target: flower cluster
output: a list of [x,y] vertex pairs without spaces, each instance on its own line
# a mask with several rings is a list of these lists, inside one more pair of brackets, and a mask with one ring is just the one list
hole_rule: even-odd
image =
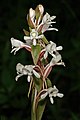
[[[53,67],[53,66],[57,65],[61,65],[65,66],[64,62],[62,61],[62,57],[59,52],[59,51],[63,49],[63,47],[62,46],[58,46],[52,41],[48,41],[46,37],[44,36],[44,32],[52,30],[58,31],[58,29],[53,27],[52,26],[53,23],[57,23],[53,20],[55,20],[56,16],[51,16],[46,12],[44,15],[44,8],[41,4],[37,6],[35,10],[34,11],[31,7],[29,10],[29,14],[27,16],[27,20],[29,27],[29,31],[25,31],[27,30],[23,29],[25,35],[24,36],[24,41],[26,42],[23,42],[19,40],[15,39],[12,37],[11,39],[12,49],[11,53],[14,52],[14,56],[15,55],[17,51],[23,48],[24,48],[28,51],[31,52],[32,57],[34,64],[32,65],[23,65],[20,63],[19,62],[16,66],[17,75],[15,79],[16,79],[16,82],[19,78],[20,77],[24,75],[27,75],[27,80],[30,84],[29,95],[30,93],[30,91],[34,89],[34,100],[33,100],[35,104],[37,101],[37,105],[39,101],[46,99],[47,95],[48,97],[49,95],[50,101],[53,105],[54,102],[53,97],[55,97],[57,96],[61,98],[63,97],[63,94],[61,93],[58,92],[60,91],[56,88],[55,84],[52,88],[52,84],[48,77]],[[48,59],[49,55],[50,56],[51,60]],[[36,83],[37,80],[39,84]],[[49,83],[51,84],[48,84]],[[36,104],[35,105],[36,107]]]

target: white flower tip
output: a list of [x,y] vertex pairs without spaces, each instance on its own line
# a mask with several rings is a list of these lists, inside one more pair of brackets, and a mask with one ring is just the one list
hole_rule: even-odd
[[31,78],[28,74],[27,80],[29,81],[27,82],[30,82]]
[[16,76],[15,80],[18,81],[18,77]]
[[14,52],[14,55],[16,55],[16,52]]
[[44,8],[40,3],[39,5],[39,9],[41,14],[43,14],[44,10]]
[[31,7],[29,10],[29,14],[31,18],[35,16],[35,12]]
[[10,40],[12,40],[10,41],[14,40],[13,36]]
[[57,89],[55,85],[52,87],[55,89]]
[[65,95],[61,93],[57,93],[57,96],[61,98]]
[[62,63],[62,64],[65,68],[65,63],[63,62]]
[[57,47],[57,50],[62,50],[63,48],[64,47],[61,46]]
[[59,30],[55,28],[56,32],[57,31]]
[[28,37],[24,36],[24,40],[27,40],[27,38]]
[[36,46],[36,39],[33,39],[33,45]]
[[50,44],[53,44],[52,40],[51,42],[50,40]]
[[50,96],[50,101],[53,105],[54,101],[52,97],[51,98]]

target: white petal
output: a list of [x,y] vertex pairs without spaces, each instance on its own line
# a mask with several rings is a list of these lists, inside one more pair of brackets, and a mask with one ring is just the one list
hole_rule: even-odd
[[11,53],[15,51],[17,48],[13,48],[11,51]]
[[55,85],[52,87],[55,89],[57,89]]
[[19,62],[16,66],[16,68],[17,72],[22,73],[22,69],[25,67],[20,63]]
[[52,20],[56,18],[56,16],[51,16],[50,19]]
[[55,61],[58,62],[61,60],[61,55],[59,53],[56,57]]
[[50,96],[51,94],[50,93],[55,89],[51,87],[47,89],[49,90],[47,91]]
[[16,39],[12,38],[11,37],[11,41],[12,47],[22,47],[20,46],[24,45],[24,43]]
[[57,22],[51,22],[53,21],[46,23],[50,25],[51,27],[52,25],[50,24],[55,23]]
[[44,58],[45,60],[48,56],[48,54],[47,50],[44,54]]
[[65,68],[65,63],[63,62],[59,62],[55,64],[58,65],[63,65]]
[[24,40],[27,40],[31,39],[29,36],[24,36]]
[[34,70],[33,69],[33,74],[38,78],[40,78],[40,74],[38,73]]
[[61,98],[64,96],[62,93],[57,93],[57,96]]
[[49,15],[47,12],[43,17],[42,22],[45,23]]
[[62,50],[63,48],[64,47],[60,46],[56,48],[58,50]]
[[43,36],[45,35],[40,35],[35,38],[37,39],[43,38]]
[[29,10],[30,19],[31,18],[35,17],[35,9],[34,11],[31,7]]
[[17,51],[21,49],[19,46],[14,52],[14,56],[15,55]]
[[50,96],[50,101],[53,105],[54,101],[52,97],[51,98]]
[[52,57],[56,58],[56,55],[51,53],[52,52],[48,52],[52,55]]
[[58,31],[58,29],[56,28],[48,28],[47,31],[53,30]]
[[19,77],[23,76],[23,74],[20,74],[16,76],[15,80],[18,81]]
[[36,39],[33,39],[33,45],[36,46]]
[[27,79],[28,81],[29,82],[30,82],[31,78],[32,77],[28,75]]

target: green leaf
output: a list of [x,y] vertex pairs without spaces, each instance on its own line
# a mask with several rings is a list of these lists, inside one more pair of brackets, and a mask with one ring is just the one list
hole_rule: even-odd
[[52,83],[51,83],[50,79],[47,78],[46,83],[47,81],[47,85],[48,87],[52,87]]
[[42,89],[42,83],[43,83],[42,79],[34,77],[34,83],[36,88],[38,92]]
[[46,100],[43,100],[39,101],[37,109],[37,120],[41,120],[43,114],[46,104]]
[[40,50],[41,52],[41,46],[39,45],[35,45],[37,46],[32,45],[32,51],[31,52],[34,64],[36,65],[38,61]]

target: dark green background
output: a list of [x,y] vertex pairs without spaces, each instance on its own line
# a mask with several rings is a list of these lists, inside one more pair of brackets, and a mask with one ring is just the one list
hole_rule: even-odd
[[0,0],[0,120],[30,120],[30,110],[31,108],[30,99],[27,98],[27,94],[29,85],[27,81],[25,76],[20,78],[18,82],[15,82],[16,71],[15,68],[16,64],[19,62],[23,64],[32,64],[31,57],[30,53],[23,49],[19,51],[16,55],[10,54],[11,48],[10,38],[13,37],[19,39],[23,41],[23,35],[24,37],[23,29],[24,27],[27,31],[28,29],[28,24],[27,26],[26,16],[30,7],[35,8],[38,4],[42,4],[45,8],[45,12],[47,12],[51,15],[56,15],[57,17],[56,19],[57,23],[53,26],[59,29],[59,32],[52,31],[50,32],[45,32],[45,36],[46,36],[48,40],[51,40],[57,43],[57,45],[62,45],[64,49],[60,52],[62,55],[64,63],[65,61],[66,66],[65,68],[61,66],[56,66],[54,67],[52,72],[49,77],[50,78],[51,78],[52,83],[56,85],[58,89],[59,88],[60,92],[64,93],[64,97],[62,99],[58,98],[55,99],[55,104],[53,105],[52,106],[48,99],[47,105],[42,119],[43,120],[80,120],[80,18],[79,20],[80,14],[80,4],[79,0]]

